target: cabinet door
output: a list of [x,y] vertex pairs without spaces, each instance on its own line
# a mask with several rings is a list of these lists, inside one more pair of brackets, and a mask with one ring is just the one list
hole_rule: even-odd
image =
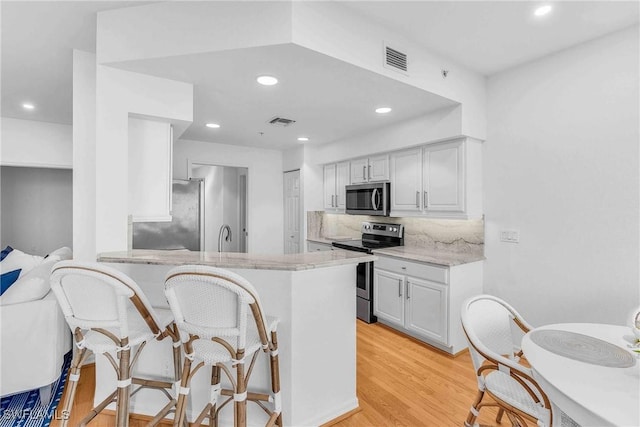
[[368,159],[360,159],[354,160],[350,162],[351,166],[350,180],[351,184],[364,183],[368,181]]
[[384,181],[389,180],[389,155],[383,155],[369,158],[367,170],[368,181]]
[[422,150],[419,148],[392,154],[390,158],[391,192],[391,210],[416,211],[420,211],[422,200],[421,194],[422,188]]
[[324,209],[335,209],[336,205],[336,190],[336,164],[324,165]]
[[172,195],[172,135],[171,124],[164,122],[134,118],[129,118],[128,129],[128,151],[129,155],[128,168],[128,182],[129,192],[128,197],[129,209],[133,222],[146,221],[171,221]]
[[336,207],[339,209],[345,209],[346,203],[346,195],[345,188],[350,182],[350,162],[344,162],[342,163],[338,163],[336,167]]
[[380,318],[397,325],[403,327],[404,311],[404,276],[375,268],[374,271],[374,314]]
[[425,211],[440,211],[463,212],[465,208],[464,203],[464,162],[463,141],[456,141],[451,143],[437,144],[425,147],[424,152],[424,165],[423,206]]
[[407,277],[406,293],[405,297],[406,301],[406,309],[405,328],[424,337],[435,340],[445,345],[448,345],[448,287],[443,284],[432,282],[411,277]]

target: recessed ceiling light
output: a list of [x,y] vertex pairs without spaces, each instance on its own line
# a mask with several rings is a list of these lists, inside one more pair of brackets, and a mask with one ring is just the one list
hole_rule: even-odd
[[388,107],[380,107],[376,109],[375,112],[379,114],[384,114],[388,113],[392,111],[392,108]]
[[303,142],[309,141],[309,138],[307,137],[298,137],[297,140]]
[[543,16],[547,14],[552,10],[552,6],[550,5],[544,5],[535,9],[534,14],[536,16]]
[[278,79],[276,77],[265,75],[257,77],[257,82],[263,85],[268,86],[274,85],[278,83]]
[[216,123],[208,123],[207,122],[206,127],[213,128],[220,128],[220,125]]
[[33,104],[29,103],[23,103],[22,106],[25,110],[34,110],[35,108],[35,106]]

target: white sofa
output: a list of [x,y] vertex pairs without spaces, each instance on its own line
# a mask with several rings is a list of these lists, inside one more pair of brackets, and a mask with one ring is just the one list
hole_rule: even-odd
[[18,279],[0,298],[0,365],[1,369],[0,384],[0,395],[5,396],[40,388],[41,401],[47,401],[51,391],[51,385],[60,375],[65,353],[71,350],[71,333],[57,302],[50,288],[49,276],[53,265],[60,260],[71,258],[71,251],[67,248],[62,248],[53,252],[23,274]]

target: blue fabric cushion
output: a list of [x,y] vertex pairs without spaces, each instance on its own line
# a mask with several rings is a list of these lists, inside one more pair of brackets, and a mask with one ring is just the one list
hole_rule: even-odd
[[21,269],[17,269],[15,270],[1,274],[0,277],[1,282],[0,289],[0,296],[17,280],[21,273]]
[[8,246],[0,252],[0,261],[1,261],[14,249],[10,246]]

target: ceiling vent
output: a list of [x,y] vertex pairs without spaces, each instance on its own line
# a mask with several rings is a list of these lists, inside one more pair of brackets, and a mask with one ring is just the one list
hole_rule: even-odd
[[391,69],[402,72],[406,74],[408,71],[407,54],[400,51],[391,47],[385,43],[384,48],[385,52],[384,53],[385,59],[384,66]]
[[296,121],[294,120],[281,117],[274,117],[267,122],[270,124],[285,127],[286,127],[295,123]]

